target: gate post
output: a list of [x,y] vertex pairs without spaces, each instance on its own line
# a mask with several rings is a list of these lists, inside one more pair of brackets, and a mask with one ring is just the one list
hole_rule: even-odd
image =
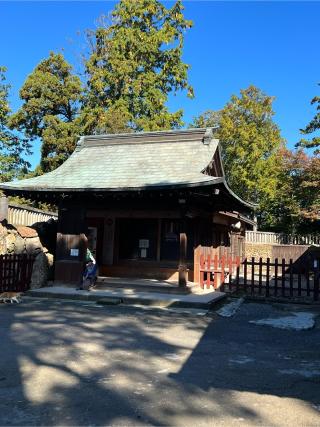
[[314,273],[314,299],[316,302],[319,298],[319,291],[320,273],[320,259],[315,259],[314,262],[314,268],[315,266]]
[[201,249],[201,245],[198,245],[194,250],[194,275],[193,282],[200,284],[200,261]]
[[5,221],[3,220],[8,220],[8,200],[6,196],[0,194],[0,222]]

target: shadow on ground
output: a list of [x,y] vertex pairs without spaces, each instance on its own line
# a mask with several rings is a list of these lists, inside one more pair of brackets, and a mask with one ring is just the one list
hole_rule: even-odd
[[168,425],[203,425],[225,419],[245,419],[254,424],[270,424],[270,419],[248,399],[237,399],[237,391],[293,398],[316,404],[317,396],[315,378],[295,377],[280,372],[296,368],[304,360],[310,367],[315,359],[313,343],[319,341],[319,330],[296,332],[273,331],[250,324],[239,317],[234,319],[206,318],[124,308],[96,308],[74,303],[30,302],[16,306],[0,306],[0,334],[2,353],[0,364],[0,425],[7,425]]

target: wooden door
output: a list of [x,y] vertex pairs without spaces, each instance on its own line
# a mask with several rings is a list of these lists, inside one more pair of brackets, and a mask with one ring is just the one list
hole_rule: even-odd
[[99,265],[103,264],[102,263],[103,240],[104,228],[104,218],[87,218],[86,222],[87,228],[88,247],[92,253],[96,260]]

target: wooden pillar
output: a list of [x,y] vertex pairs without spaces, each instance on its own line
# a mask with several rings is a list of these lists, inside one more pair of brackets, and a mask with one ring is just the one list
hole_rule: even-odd
[[201,245],[198,245],[194,250],[194,273],[193,282],[200,284],[200,263],[201,249]]
[[59,282],[79,284],[81,282],[85,261],[87,245],[85,215],[85,209],[81,206],[76,206],[71,204],[69,205],[64,205],[59,207],[58,227],[55,266],[55,281]]
[[157,247],[156,258],[157,262],[160,262],[161,258],[161,236],[162,220],[160,217],[158,220],[157,238]]
[[179,267],[179,287],[186,287],[187,285],[187,239],[186,226],[186,222],[185,218],[182,218],[181,222],[180,237],[180,246]]
[[113,265],[114,259],[114,248],[115,226],[115,217],[111,216],[109,216],[105,218],[104,225],[104,229],[103,250],[103,263],[106,265]]

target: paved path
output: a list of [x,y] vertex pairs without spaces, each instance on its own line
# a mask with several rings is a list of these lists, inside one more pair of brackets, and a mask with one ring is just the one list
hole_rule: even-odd
[[92,303],[25,299],[21,305],[0,305],[0,425],[29,425],[138,426],[142,425],[177,426],[320,426],[320,331],[318,319],[313,329],[304,331],[287,331],[248,322],[264,318],[286,316],[293,311],[302,310],[299,306],[274,306],[245,302],[232,318],[223,318],[214,313],[198,317],[192,309],[189,314],[161,310],[106,306],[100,307]]

